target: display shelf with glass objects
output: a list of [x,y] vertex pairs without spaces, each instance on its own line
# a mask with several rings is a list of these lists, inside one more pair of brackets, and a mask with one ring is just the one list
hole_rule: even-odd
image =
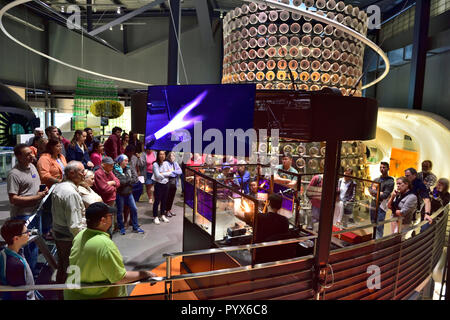
[[[298,89],[316,91],[326,87],[334,87],[339,89],[343,95],[350,95],[355,86],[354,96],[361,96],[361,82],[357,83],[357,79],[361,76],[365,46],[362,42],[334,27],[297,13],[274,9],[264,4],[246,3],[241,6],[229,11],[224,18],[224,51],[222,83],[256,83],[257,89],[294,89],[294,82]],[[334,20],[356,31],[365,36],[367,32],[367,14],[358,8],[340,1],[308,0],[304,5],[310,10]],[[295,6],[303,5],[303,1],[295,0],[291,3]]]
[[[301,174],[306,174],[302,180],[302,190],[304,191],[309,183],[314,174],[320,173],[324,171],[326,144],[325,142],[310,142],[310,143],[294,141],[286,139],[280,139],[279,146],[274,149],[271,143],[260,143],[257,151],[261,154],[266,153],[276,155],[271,157],[271,166],[274,167],[278,164],[282,164],[282,155],[289,152],[293,157],[292,166]],[[362,179],[370,179],[369,168],[367,164],[366,145],[360,141],[343,141],[341,145],[341,164],[340,174],[344,172],[345,168],[349,167],[353,169],[353,176]],[[367,193],[366,189],[361,181],[357,181],[357,187],[355,200],[365,203],[371,198]],[[308,210],[308,200],[302,191],[302,205]]]

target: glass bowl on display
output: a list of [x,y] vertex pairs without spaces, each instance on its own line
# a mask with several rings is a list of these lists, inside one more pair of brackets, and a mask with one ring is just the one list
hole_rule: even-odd
[[285,145],[283,148],[283,152],[286,153],[290,153],[291,155],[294,149],[293,146],[289,145]]
[[297,168],[303,169],[305,167],[306,163],[304,159],[302,158],[298,158],[300,159],[297,159],[295,163]]
[[272,71],[268,71],[266,74],[266,80],[271,81],[273,81],[275,78],[275,73]]
[[298,153],[301,157],[302,156],[306,153],[306,149],[304,145],[299,145],[297,148],[297,155]]
[[317,147],[313,146],[309,148],[309,155],[313,157],[318,156],[319,152],[319,149]]
[[318,161],[315,159],[311,159],[308,161],[308,165],[309,169],[314,170],[316,170],[318,167]]

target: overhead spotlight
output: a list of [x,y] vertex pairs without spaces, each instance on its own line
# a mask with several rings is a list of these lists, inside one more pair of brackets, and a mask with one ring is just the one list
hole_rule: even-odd
[[111,31],[113,30],[112,26],[108,29]]
[[120,30],[123,31],[123,24],[120,24]]
[[224,12],[220,11],[220,19],[223,19],[223,13]]
[[63,6],[61,6],[61,13],[64,13],[65,11],[65,7]]
[[121,7],[118,7],[117,10],[117,14],[121,14]]

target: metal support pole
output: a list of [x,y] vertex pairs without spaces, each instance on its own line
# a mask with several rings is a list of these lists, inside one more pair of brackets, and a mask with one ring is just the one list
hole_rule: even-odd
[[128,29],[127,25],[123,25],[123,31],[122,29],[123,35],[123,53],[126,54],[127,54],[129,50],[128,49],[128,34],[127,29]]
[[168,85],[177,85],[179,82],[179,76],[178,59],[179,47],[180,31],[181,9],[180,0],[169,0],[170,7],[171,13],[169,16],[169,32],[168,55],[168,72],[167,81]]
[[411,63],[411,67],[409,87],[408,108],[422,110],[423,96],[427,48],[428,50],[428,33],[430,17],[430,6],[431,0],[417,0],[416,2],[414,26],[414,32],[413,47]]
[[86,8],[87,16],[87,31],[90,32],[93,30],[92,25],[92,0],[86,0],[86,4],[87,4]]
[[325,164],[321,198],[319,225],[316,254],[315,255],[313,289],[316,294],[316,299],[319,299],[322,288],[325,283],[327,272],[327,266],[329,255],[331,241],[334,209],[336,196],[336,184],[340,162],[341,141],[328,140],[326,143],[326,147]]
[[169,256],[167,257],[166,258],[166,278],[167,280],[165,282],[165,299],[168,300],[173,300],[173,296],[172,295],[173,289],[172,287],[173,283],[171,279],[171,270],[172,258],[173,257]]

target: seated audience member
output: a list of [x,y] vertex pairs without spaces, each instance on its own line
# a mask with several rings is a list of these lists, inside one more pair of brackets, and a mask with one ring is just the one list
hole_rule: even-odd
[[[39,176],[38,171],[32,163],[33,158],[30,147],[24,144],[19,144],[14,148],[14,152],[17,162],[15,166],[10,171],[7,176],[7,190],[11,207],[10,216],[15,219],[27,220],[34,212],[37,208],[39,204],[48,192],[48,188],[40,192],[39,190],[41,182]],[[38,249],[34,242],[24,247],[24,253],[34,274],[37,274],[36,266],[38,254]],[[39,218],[35,217],[31,223],[35,227],[39,228]]]
[[246,194],[250,193],[249,187],[249,183],[251,176],[250,177],[250,172],[246,169],[245,162],[246,161],[239,161],[239,165],[237,171],[234,175],[234,179],[233,181],[235,185],[239,186],[239,189]]
[[417,178],[423,181],[427,188],[431,191],[433,186],[436,184],[437,178],[432,172],[432,162],[430,160],[426,160],[421,163],[422,168],[422,171],[417,174]]
[[101,197],[91,188],[94,184],[94,172],[86,169],[85,172],[85,176],[84,181],[82,181],[78,187],[78,190],[82,198],[84,204],[86,209],[90,204],[97,202],[101,202],[103,201]]
[[249,185],[249,191],[250,189],[249,195],[253,196],[253,197],[257,198],[258,192],[258,185],[256,180],[252,180]]
[[[437,182],[436,186],[430,194],[431,204],[431,215],[437,211],[441,208],[447,206],[450,200],[450,193],[448,192],[449,188],[449,180],[445,178],[440,178]],[[432,225],[428,223],[421,227],[421,231],[425,230]],[[422,208],[422,215],[424,215],[425,208]],[[441,217],[443,213],[442,213],[437,217]]]
[[48,189],[54,184],[63,181],[64,169],[67,164],[65,156],[60,152],[63,148],[62,144],[57,140],[52,140],[52,139],[47,142],[45,153],[42,154],[38,161],[37,166],[40,178],[42,183],[47,185]]
[[217,176],[217,180],[228,186],[232,186],[233,182],[233,176],[230,171],[231,171],[231,167],[226,163],[224,163],[222,167],[222,169],[221,173]]
[[109,157],[105,157],[102,161],[101,167],[95,171],[94,178],[94,188],[97,193],[102,197],[104,203],[110,206],[114,206],[116,198],[116,194],[117,190],[120,186],[120,182],[114,174],[113,171],[114,165],[114,161]]
[[66,160],[71,161],[73,160],[82,162],[86,169],[93,169],[94,165],[91,161],[89,154],[88,149],[84,142],[85,142],[86,138],[86,132],[81,130],[76,130],[72,139],[66,150],[66,155],[67,153]]
[[[26,221],[22,220],[6,220],[2,227],[0,232],[7,245],[4,249],[0,250],[0,284],[4,286],[34,286],[35,284],[33,275],[29,265],[28,264],[23,255],[22,248],[27,244],[30,233],[25,225]],[[4,300],[36,300],[35,291],[19,291],[15,292],[0,292],[0,297]]]
[[215,172],[215,162],[214,158],[211,154],[207,154],[209,155],[206,155],[205,160],[203,164],[204,169],[201,169],[201,172],[207,175],[212,176]]
[[[414,218],[413,217],[415,212],[417,208],[417,199],[416,195],[412,191],[412,186],[410,181],[405,177],[401,177],[396,180],[397,185],[397,189],[393,192],[388,202],[388,208],[392,210],[393,217],[403,217],[402,224],[402,230],[407,228],[411,226]],[[398,221],[396,222],[392,222],[392,233],[398,232],[398,227],[400,226],[400,222]]]
[[82,163],[77,161],[70,161],[64,169],[65,173],[65,181],[56,185],[51,195],[52,199],[52,207],[51,207],[53,222],[53,235],[57,249],[58,261],[58,269],[56,279],[56,283],[64,283],[67,276],[66,271],[69,264],[69,256],[73,238],[86,227],[85,218],[85,207],[83,201],[77,188],[84,179],[84,167]]
[[276,166],[276,170],[274,176],[274,182],[280,184],[281,184],[289,188],[295,188],[297,183],[297,176],[284,173],[277,171],[281,169],[281,170],[287,171],[298,174],[297,173],[299,172],[294,168],[292,166],[292,155],[289,153],[287,153],[283,155],[282,159],[282,163],[283,164]]
[[194,153],[191,159],[191,160],[186,163],[187,166],[202,166],[204,164],[204,160],[203,156],[199,153]]
[[137,214],[137,207],[135,203],[134,198],[132,194],[132,185],[133,183],[131,171],[128,165],[128,157],[123,154],[117,158],[117,162],[114,166],[113,171],[114,175],[116,176],[120,183],[120,184],[117,190],[116,200],[117,212],[117,217],[118,227],[122,236],[126,233],[123,219],[123,215],[124,205],[126,205],[130,208],[131,218],[133,228],[133,232],[144,233],[144,231],[139,227]]
[[[117,247],[107,232],[110,229],[115,209],[99,202],[90,205],[86,211],[86,216],[87,228],[79,233],[74,239],[69,259],[70,265],[79,267],[81,276],[80,280],[82,284],[96,284],[100,283],[111,284],[125,284],[157,276],[153,273],[148,271],[127,271],[124,266],[123,259]],[[65,300],[100,299],[122,297],[127,296],[127,290],[125,286],[114,286],[116,287],[72,290],[65,290],[64,295]]]
[[100,167],[101,165],[104,154],[104,149],[103,144],[99,141],[94,141],[91,147],[92,150],[90,154],[90,158],[92,162],[94,165],[94,171]]

